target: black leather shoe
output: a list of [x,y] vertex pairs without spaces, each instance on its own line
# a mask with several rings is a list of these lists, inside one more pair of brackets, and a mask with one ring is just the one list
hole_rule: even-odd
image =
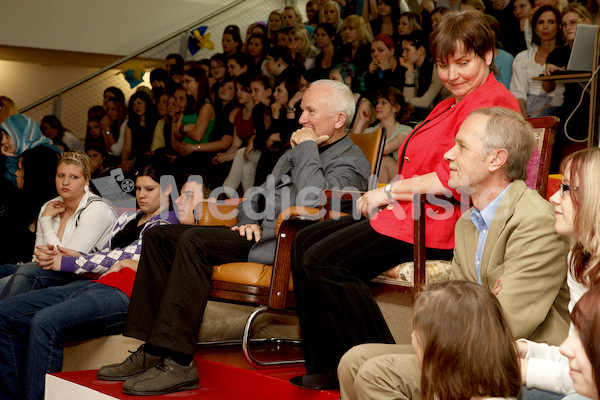
[[121,363],[108,365],[100,368],[97,373],[97,378],[101,380],[116,381],[123,381],[138,376],[159,362],[161,358],[157,356],[153,356],[145,352],[143,343],[138,349],[129,356],[126,360]]
[[290,383],[298,387],[315,390],[336,390],[340,388],[339,383],[336,372],[330,372],[328,373],[312,374],[308,374],[300,376],[295,377],[290,379]]
[[199,380],[198,371],[194,360],[189,366],[183,366],[174,361],[170,357],[166,357],[153,367],[137,377],[128,380],[123,383],[122,389],[123,393],[133,395],[160,395],[178,391],[194,390],[199,388]]

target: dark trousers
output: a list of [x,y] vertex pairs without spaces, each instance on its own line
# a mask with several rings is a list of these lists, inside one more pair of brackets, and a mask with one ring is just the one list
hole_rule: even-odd
[[[364,343],[394,343],[394,339],[366,282],[386,270],[400,263],[413,260],[413,245],[380,234],[372,229],[368,220],[355,221],[349,216],[338,220],[330,220],[313,225],[300,231],[296,237],[292,251],[292,265],[295,295],[301,330],[307,372],[311,374],[317,373],[334,372],[342,355],[353,346]],[[451,259],[453,250],[428,249],[428,257],[439,259]]]
[[128,313],[125,335],[143,340],[153,345],[191,355],[195,352],[199,330],[208,298],[211,285],[210,280],[214,265],[232,262],[247,261],[249,251],[254,243],[241,236],[227,227],[207,227],[176,225],[154,227],[144,235],[142,252]]

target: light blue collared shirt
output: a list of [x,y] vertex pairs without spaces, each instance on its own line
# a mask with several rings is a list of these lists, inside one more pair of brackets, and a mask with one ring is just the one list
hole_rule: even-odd
[[475,257],[475,264],[478,284],[482,284],[481,275],[481,264],[482,256],[489,230],[490,227],[497,209],[502,199],[511,185],[511,183],[489,204],[481,211],[474,208],[471,213],[470,218],[479,233],[477,247]]

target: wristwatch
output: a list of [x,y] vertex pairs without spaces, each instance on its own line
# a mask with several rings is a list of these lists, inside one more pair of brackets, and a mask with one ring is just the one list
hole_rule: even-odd
[[394,197],[392,195],[391,186],[391,182],[384,187],[384,192],[389,201],[391,202],[395,201]]
[[108,130],[106,131],[105,132],[106,135],[110,135],[111,133],[112,132]]

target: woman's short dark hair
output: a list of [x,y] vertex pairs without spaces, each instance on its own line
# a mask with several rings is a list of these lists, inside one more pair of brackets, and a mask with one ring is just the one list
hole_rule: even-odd
[[243,44],[241,37],[240,28],[236,25],[227,25],[223,32],[223,35],[228,34],[232,36],[234,42],[238,43],[236,50],[236,53],[240,51]]
[[89,108],[88,113],[88,119],[101,119],[106,115],[106,111],[103,107],[99,105],[96,105]]
[[233,60],[241,67],[247,66],[249,68],[253,65],[252,58],[248,54],[239,52],[241,53],[235,53],[231,56],[228,58]]
[[470,11],[450,11],[444,14],[440,19],[438,24],[430,36],[430,51],[434,61],[447,61],[450,56],[460,49],[466,54],[473,53],[480,58],[485,59],[486,54],[493,50],[495,42],[491,29],[481,13],[477,11],[468,10]]
[[559,10],[555,7],[551,5],[543,5],[537,9],[533,15],[531,20],[532,36],[532,42],[537,45],[541,45],[541,40],[535,31],[535,28],[539,19],[543,13],[550,11],[555,15],[555,19],[557,28],[556,41],[557,44],[562,44],[562,36],[559,31],[558,26],[561,22],[561,14]]
[[266,89],[273,89],[274,82],[272,78],[266,75],[262,74],[256,76],[251,78],[250,82],[258,82]]
[[155,159],[147,162],[137,170],[135,174],[136,178],[142,176],[146,176],[150,178],[156,182],[161,184],[161,189],[166,190],[169,184],[168,180],[162,180],[165,182],[161,182],[161,177],[173,174],[171,168],[166,162],[160,161]]
[[275,80],[273,87],[274,88],[284,83],[284,85],[288,94],[288,100],[299,90],[299,78],[294,74],[280,74]]
[[336,35],[336,28],[332,25],[328,23],[321,23],[319,24],[318,24],[315,30],[315,31],[320,28],[324,30],[327,35],[331,38],[335,37]]
[[288,48],[283,46],[273,46],[268,50],[267,54],[273,58],[275,60],[277,60],[281,58],[282,61],[288,65],[292,65],[294,64],[294,60]]
[[62,141],[65,131],[65,129],[62,124],[59,118],[54,115],[47,115],[42,118],[41,125],[46,124],[50,126],[51,128],[59,130],[58,131],[58,133],[56,137],[55,136],[56,141]]
[[112,93],[116,98],[125,102],[125,96],[122,90],[116,87],[112,86],[110,86],[105,89],[103,93],[106,94],[108,91],[108,93]]
[[269,39],[266,35],[256,34],[252,34],[249,39],[248,44],[251,39],[257,39],[261,41],[262,46],[262,50],[261,59],[267,58],[266,57],[267,53],[269,48],[270,48],[270,43]]
[[382,98],[388,101],[393,107],[399,105],[401,108],[399,112],[396,116],[396,121],[402,124],[408,124],[412,119],[415,113],[415,107],[411,104],[406,102],[403,93],[399,89],[390,86],[382,89],[378,90],[376,94],[376,99]]
[[429,51],[428,46],[428,36],[421,31],[414,31],[409,34],[402,37],[402,41],[406,41],[410,43],[414,47],[417,49],[423,47],[427,51]]
[[251,92],[250,85],[252,77],[249,73],[244,73],[234,79],[234,83],[240,85],[244,90],[245,91],[249,93]]
[[210,61],[215,61],[225,66],[227,65],[227,56],[226,56],[222,53],[216,53],[218,54],[214,54],[210,59]]
[[170,80],[168,72],[165,69],[161,68],[155,68],[151,71],[150,76],[150,83],[151,83],[156,80],[168,83]]

